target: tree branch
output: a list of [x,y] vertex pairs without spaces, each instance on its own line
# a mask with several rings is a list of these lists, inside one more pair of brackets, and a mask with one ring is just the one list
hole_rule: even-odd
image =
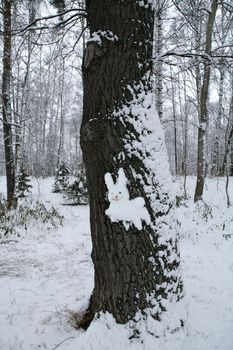
[[212,55],[205,53],[197,53],[185,52],[181,52],[169,51],[171,52],[167,52],[161,55],[161,58],[169,56],[174,56],[186,58],[200,57],[206,60],[212,61],[211,60],[214,58],[226,58],[233,59],[233,54],[229,55],[226,54]]

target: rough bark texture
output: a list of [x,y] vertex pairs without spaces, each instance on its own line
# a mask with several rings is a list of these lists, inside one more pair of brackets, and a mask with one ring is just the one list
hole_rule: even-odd
[[[142,86],[142,79],[148,71],[152,73],[152,48],[154,21],[154,14],[150,5],[146,8],[134,0],[117,1],[113,0],[89,0],[87,3],[88,23],[91,33],[101,31],[99,35],[102,41],[101,45],[93,41],[88,42],[85,54],[83,71],[84,87],[84,103],[83,120],[81,128],[81,143],[88,182],[90,203],[91,230],[93,246],[92,257],[95,269],[95,284],[88,312],[91,320],[96,312],[105,311],[112,313],[118,323],[124,323],[133,318],[137,312],[153,307],[156,303],[157,308],[153,315],[154,319],[159,319],[164,307],[162,300],[168,298],[169,291],[164,287],[176,283],[177,301],[181,289],[181,285],[176,274],[166,273],[177,269],[179,265],[179,257],[175,260],[169,260],[168,255],[172,254],[167,245],[159,245],[156,229],[151,225],[143,225],[143,230],[137,230],[132,224],[127,231],[122,222],[114,223],[104,214],[109,205],[106,194],[107,190],[104,180],[104,175],[109,172],[116,176],[118,169],[123,167],[131,185],[129,189],[131,199],[140,196],[145,198],[147,208],[153,223],[157,217],[161,218],[165,213],[153,211],[150,201],[139,178],[134,177],[133,170],[146,182],[146,175],[149,171],[139,156],[126,154],[125,141],[129,144],[140,138],[132,124],[113,117],[114,112],[130,104],[133,97],[127,86],[139,86],[134,92],[136,96],[142,91],[153,91],[150,82],[144,81]],[[156,200],[160,200],[156,188],[158,184],[154,184],[154,191]],[[114,40],[111,33],[106,33],[107,29],[118,37]],[[176,241],[172,244],[176,253]],[[166,215],[170,209],[169,204]]]
[[2,105],[3,127],[4,136],[5,158],[6,169],[7,191],[7,197],[8,207],[11,208],[15,203],[15,198],[14,194],[15,190],[15,174],[14,165],[13,144],[12,140],[11,119],[11,108],[10,93],[11,71],[11,0],[5,0],[3,4],[3,15],[4,29],[3,40],[4,44],[3,53],[3,63],[2,86]]
[[[208,112],[207,103],[208,97],[209,85],[211,66],[210,67],[211,62],[206,59],[204,65],[204,74],[203,79],[200,96],[200,114],[199,118],[198,139],[197,167],[197,179],[194,198],[195,202],[202,199],[203,191],[204,187],[205,173],[206,162],[205,149],[205,145],[206,131],[208,119]],[[211,56],[212,41],[213,29],[218,3],[217,5],[217,0],[212,1],[211,11],[209,15],[206,33],[206,37],[205,52],[207,55]]]

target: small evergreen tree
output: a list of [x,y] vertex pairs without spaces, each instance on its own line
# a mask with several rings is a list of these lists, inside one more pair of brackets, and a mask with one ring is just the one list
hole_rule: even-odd
[[31,180],[30,181],[29,174],[25,171],[26,170],[22,167],[18,176],[17,187],[17,194],[18,198],[23,198],[27,197],[28,193],[30,192],[30,188],[32,188],[32,185],[30,184]]
[[55,178],[55,180],[52,192],[54,193],[58,193],[63,192],[66,188],[68,184],[68,180],[70,173],[70,172],[65,163],[62,163],[57,170]]
[[63,196],[66,204],[75,205],[87,205],[88,203],[88,194],[86,182],[86,177],[84,169],[83,170],[83,166],[77,173],[76,177],[71,180],[65,191]]

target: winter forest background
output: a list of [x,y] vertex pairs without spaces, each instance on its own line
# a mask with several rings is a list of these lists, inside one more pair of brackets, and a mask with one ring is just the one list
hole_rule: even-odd
[[214,350],[233,350],[233,218],[232,214],[233,192],[233,4],[230,0],[3,0],[0,5],[0,79],[1,83],[0,106],[0,350],[110,350]]
[[[57,166],[65,160],[70,169],[75,170],[83,162],[79,144],[79,131],[82,115],[82,78],[81,67],[83,51],[88,33],[85,27],[85,19],[74,9],[84,7],[81,1],[67,1],[67,12],[60,17],[53,17],[57,12],[51,1],[13,1],[12,28],[13,34],[12,51],[12,79],[11,83],[13,143],[15,148],[18,136],[21,150],[21,162],[30,175],[46,177],[55,175]],[[197,141],[199,120],[198,115],[199,106],[197,96],[203,74],[203,63],[206,59],[205,49],[206,30],[210,1],[167,1],[157,0],[156,22],[155,63],[154,71],[158,110],[165,133],[171,171],[173,175],[195,175],[197,166]],[[230,1],[219,6],[213,30],[212,57],[208,62],[211,72],[208,105],[208,119],[206,129],[206,175],[213,176],[232,174],[233,155],[232,150],[232,48],[232,5]],[[1,175],[5,173],[3,136],[0,145]],[[52,18],[46,19],[39,19],[47,16]],[[26,27],[34,21],[33,26]],[[227,160],[227,170],[225,165]]]

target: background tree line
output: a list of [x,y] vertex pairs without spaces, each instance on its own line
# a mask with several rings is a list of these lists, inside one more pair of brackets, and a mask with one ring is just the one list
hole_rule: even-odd
[[[8,174],[15,173],[16,178],[19,167],[23,167],[33,176],[53,176],[60,162],[65,161],[71,169],[76,169],[82,160],[79,142],[79,133],[82,111],[82,86],[81,63],[85,40],[85,7],[82,1],[38,1],[26,0],[10,1],[4,0],[2,4],[2,52],[7,49],[6,45],[10,43],[10,56],[2,54],[2,118],[1,128],[5,130],[0,143],[0,173],[5,174],[4,148],[8,150],[8,163],[13,164]],[[175,175],[195,175],[199,172],[199,180],[206,176],[233,175],[233,160],[232,73],[232,1],[220,1],[158,0],[156,4],[154,73],[156,81],[156,101],[158,112],[165,132],[171,172]],[[209,76],[205,102],[200,98],[207,72]],[[207,26],[211,19],[214,25]],[[205,104],[206,116],[202,113]],[[7,20],[11,13],[11,23]],[[4,140],[10,144],[4,146]],[[198,152],[200,159],[198,163]]]

